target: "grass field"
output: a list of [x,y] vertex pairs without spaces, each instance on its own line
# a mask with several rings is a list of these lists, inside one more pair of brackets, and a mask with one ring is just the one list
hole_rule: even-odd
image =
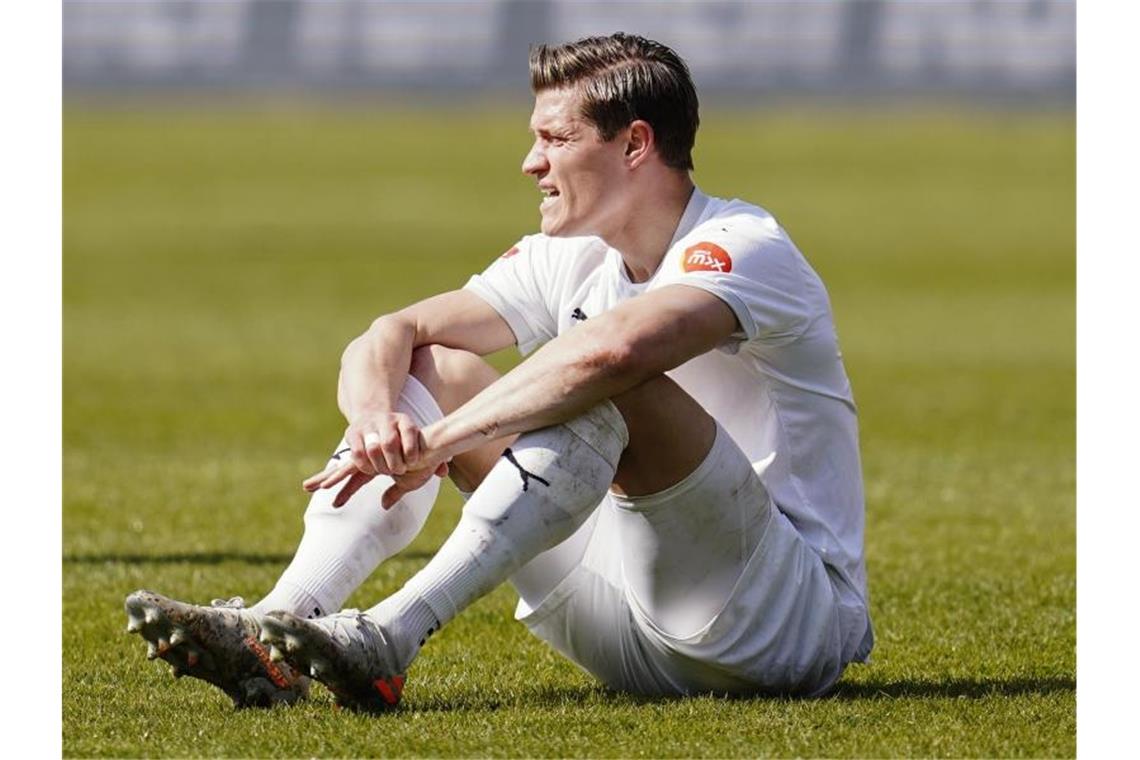
[[[434,638],[413,667],[402,710],[379,718],[336,712],[322,687],[300,708],[234,712],[223,694],[145,660],[139,639],[124,635],[123,596],[141,586],[200,603],[224,594],[258,598],[285,565],[301,532],[301,478],[321,465],[343,428],[333,401],[339,352],[375,315],[455,286],[537,225],[537,192],[516,170],[527,145],[525,106],[481,112],[276,109],[240,111],[70,109],[65,115],[63,750],[66,756],[218,756],[471,755],[584,756],[1072,756],[1075,752],[1075,477],[1074,120],[1072,115],[806,112],[777,115],[706,110],[697,155],[697,180],[708,193],[752,199],[774,211],[828,284],[860,412],[867,497],[867,556],[878,641],[872,665],[851,667],[833,696],[819,700],[641,700],[605,692],[510,620],[513,596],[505,587],[480,602]],[[459,499],[449,486],[420,538],[371,577],[349,602],[363,607],[396,588],[427,560],[458,515]]]

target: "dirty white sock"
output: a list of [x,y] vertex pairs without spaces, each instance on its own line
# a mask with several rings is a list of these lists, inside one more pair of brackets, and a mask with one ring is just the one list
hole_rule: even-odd
[[[389,476],[376,477],[354,494],[345,505],[336,509],[331,505],[339,487],[314,492],[304,517],[305,531],[294,558],[270,593],[251,609],[260,612],[285,610],[299,616],[312,618],[338,611],[353,591],[385,560],[405,548],[420,531],[435,502],[439,489],[439,478],[433,476],[422,488],[406,495],[388,511],[381,508],[381,496],[393,481]],[[412,417],[421,428],[442,418],[442,412],[428,390],[416,378],[409,376],[399,398],[397,408]],[[348,445],[342,440],[329,464],[348,455]]]
[[465,505],[459,524],[430,562],[398,592],[367,612],[384,628],[397,651],[399,660],[405,668],[432,633],[477,599],[494,589],[532,558],[568,538],[600,504],[612,482],[619,458],[629,439],[624,420],[610,401],[605,402],[567,423],[523,434],[504,454]]

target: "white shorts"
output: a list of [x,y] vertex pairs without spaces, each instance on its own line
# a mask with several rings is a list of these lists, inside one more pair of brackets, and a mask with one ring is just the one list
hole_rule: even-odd
[[[624,576],[618,511],[626,500],[611,493],[579,530],[590,533],[583,558],[535,609],[520,601],[515,615],[530,631],[611,688],[640,694],[667,695],[702,693],[770,693],[816,695],[827,691],[840,677],[851,654],[844,652],[849,624],[841,620],[839,596],[825,565],[773,503],[749,466],[755,488],[742,489],[745,496],[767,514],[767,525],[723,607],[704,628],[684,637],[676,637],[656,626],[631,592]],[[736,446],[726,435],[710,451],[709,458],[730,456],[723,446]],[[670,490],[683,489],[692,476]],[[736,448],[734,456],[747,463]],[[690,557],[696,567],[701,558]]]

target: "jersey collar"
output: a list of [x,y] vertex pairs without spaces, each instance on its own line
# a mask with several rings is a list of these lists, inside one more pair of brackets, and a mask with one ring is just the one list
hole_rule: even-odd
[[696,226],[708,204],[709,197],[695,185],[690,198],[667,249],[670,249]]

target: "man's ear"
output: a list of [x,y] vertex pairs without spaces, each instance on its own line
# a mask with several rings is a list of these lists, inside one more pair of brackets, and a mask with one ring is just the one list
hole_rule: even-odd
[[634,169],[643,164],[650,156],[655,144],[655,137],[653,129],[649,123],[643,120],[635,120],[629,125],[625,151],[625,158],[630,169]]

